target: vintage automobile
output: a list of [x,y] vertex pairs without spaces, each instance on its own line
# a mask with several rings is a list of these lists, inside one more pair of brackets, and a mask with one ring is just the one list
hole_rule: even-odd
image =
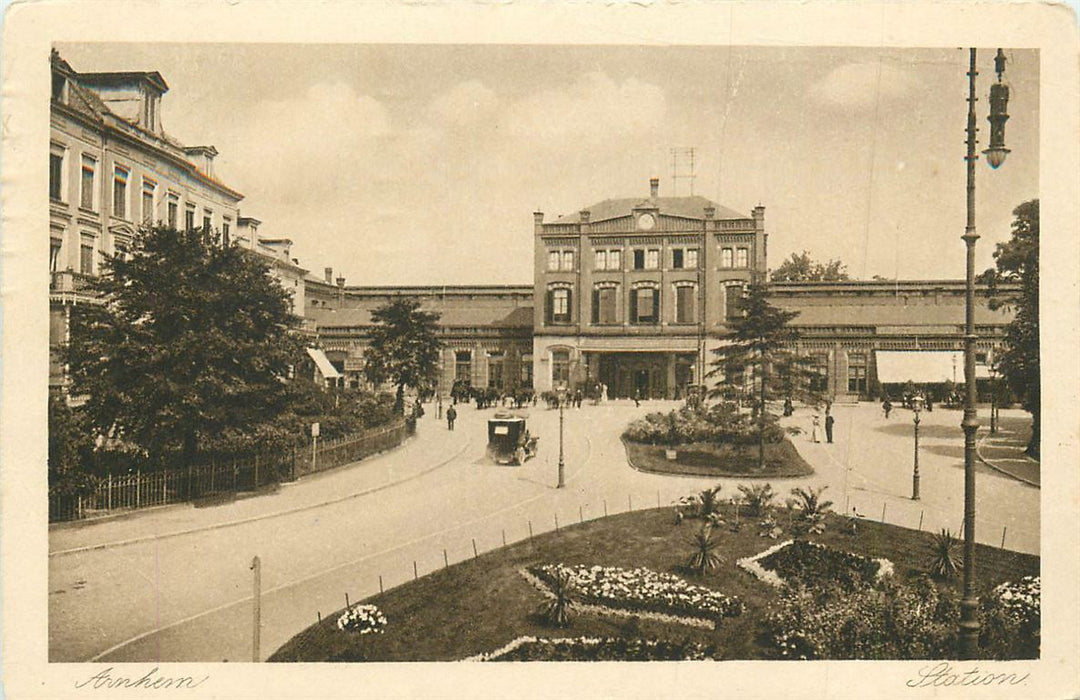
[[498,464],[513,464],[520,465],[537,454],[537,445],[539,438],[530,435],[527,428],[526,420],[523,416],[500,412],[488,421],[488,441],[487,452],[489,457]]

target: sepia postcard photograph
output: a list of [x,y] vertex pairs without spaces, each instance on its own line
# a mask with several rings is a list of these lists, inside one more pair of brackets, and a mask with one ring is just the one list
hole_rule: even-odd
[[1064,6],[1025,4],[525,4],[487,5],[58,2],[9,5],[3,43],[3,692],[10,698],[147,697],[687,697],[900,697],[1071,698],[1080,693],[1077,530],[1080,127],[1076,17]]

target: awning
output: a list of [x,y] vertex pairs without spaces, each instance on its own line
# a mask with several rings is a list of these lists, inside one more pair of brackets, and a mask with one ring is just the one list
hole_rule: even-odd
[[320,373],[326,379],[337,379],[343,377],[328,359],[323,351],[317,348],[306,348],[308,354],[314,362]]
[[[953,382],[964,383],[964,359],[962,351],[877,351],[876,356],[878,381],[882,383],[904,383],[909,381],[918,384]],[[991,377],[989,369],[986,365],[976,364],[976,379],[987,379]]]

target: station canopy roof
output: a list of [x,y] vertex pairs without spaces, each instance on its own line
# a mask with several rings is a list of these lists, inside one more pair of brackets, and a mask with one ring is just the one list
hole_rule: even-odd
[[342,376],[330,361],[322,350],[310,347],[306,348],[307,352],[324,378],[329,379],[336,379]]
[[[962,351],[877,351],[876,356],[878,381],[882,383],[904,383],[911,381],[917,384],[942,383],[949,381],[964,383],[964,359]],[[976,379],[991,378],[989,367],[977,363],[976,368]]]

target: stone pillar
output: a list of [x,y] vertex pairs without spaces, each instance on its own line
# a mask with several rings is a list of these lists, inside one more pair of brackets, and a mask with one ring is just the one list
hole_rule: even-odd
[[486,389],[488,385],[488,363],[487,352],[481,344],[477,343],[472,352],[471,379],[473,388]]
[[675,398],[676,372],[676,353],[668,353],[665,355],[666,363],[666,378],[665,397],[670,400]]

